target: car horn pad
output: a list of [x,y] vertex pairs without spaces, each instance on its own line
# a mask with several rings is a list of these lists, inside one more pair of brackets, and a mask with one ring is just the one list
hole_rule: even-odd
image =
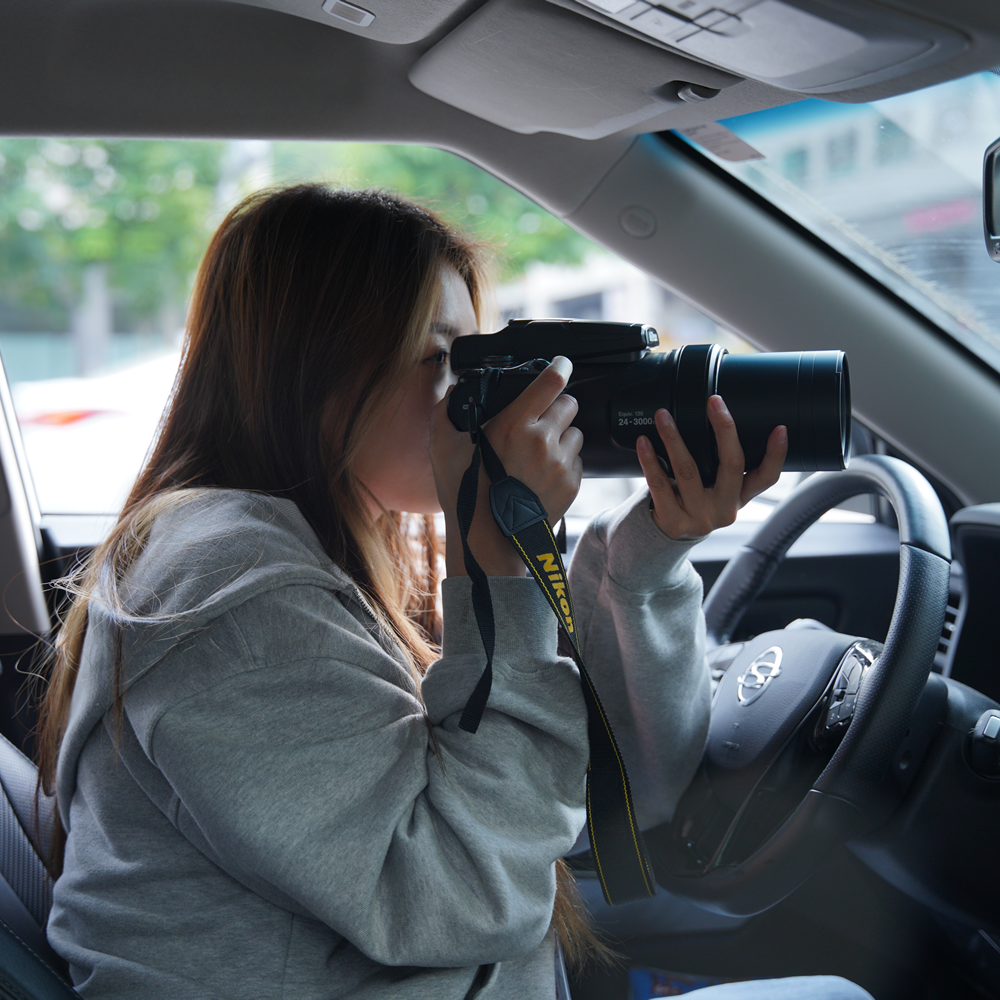
[[656,872],[677,878],[702,876],[717,868],[739,864],[752,854],[794,811],[831,758],[849,724],[863,675],[882,651],[881,643],[828,631],[788,630],[764,633],[745,643],[722,678],[714,699],[706,750],[699,771],[678,805],[672,822],[659,828],[649,840]]

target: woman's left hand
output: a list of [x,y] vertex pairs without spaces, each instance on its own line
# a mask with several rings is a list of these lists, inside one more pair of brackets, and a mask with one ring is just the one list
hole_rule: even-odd
[[668,411],[660,408],[655,415],[655,424],[666,449],[674,476],[673,483],[662,468],[649,439],[642,435],[637,442],[637,452],[652,498],[654,523],[669,537],[678,541],[703,537],[716,528],[732,524],[739,508],[777,482],[787,451],[787,429],[783,426],[775,427],[769,436],[765,456],[760,466],[748,473],[744,473],[744,456],[733,418],[719,395],[713,395],[708,402],[708,416],[716,437],[719,456],[719,466],[715,484],[710,487],[703,486],[699,471]]

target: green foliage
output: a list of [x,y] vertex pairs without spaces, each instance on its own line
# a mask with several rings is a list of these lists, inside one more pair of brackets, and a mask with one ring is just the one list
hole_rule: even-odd
[[494,246],[500,256],[502,276],[509,278],[519,273],[531,262],[575,263],[598,248],[594,244],[530,200],[475,165],[441,150],[421,146],[278,142],[274,144],[274,175],[279,182],[321,179],[346,186],[385,188],[416,200],[441,213],[456,226]]
[[[221,190],[233,197],[252,188],[260,177],[232,178],[226,143],[144,140],[45,139],[0,139],[0,309],[23,318],[30,313],[53,329],[67,329],[69,311],[79,300],[82,269],[90,262],[106,262],[116,307],[133,321],[153,321],[165,305],[179,310],[187,296],[192,276],[218,216]],[[320,179],[347,186],[387,188],[435,208],[461,229],[496,247],[503,277],[513,277],[533,261],[572,263],[596,249],[589,241],[507,185],[455,155],[425,147],[277,141],[271,148],[275,183]]]
[[135,317],[152,317],[166,303],[183,303],[191,274],[208,239],[204,221],[212,208],[224,144],[211,142],[24,139],[1,139],[0,144],[0,298],[9,305],[46,310],[69,309],[78,298],[81,269],[90,262],[107,262],[116,303]]

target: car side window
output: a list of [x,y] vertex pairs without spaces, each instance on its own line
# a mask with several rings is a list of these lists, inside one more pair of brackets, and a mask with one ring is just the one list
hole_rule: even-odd
[[[716,341],[736,352],[753,349],[631,265],[600,248],[492,176],[451,154],[429,148],[304,142],[211,142],[51,139],[0,139],[0,274],[0,350],[42,515],[50,517],[105,517],[117,512],[144,458],[169,395],[180,356],[186,300],[209,234],[239,197],[268,183],[335,177],[355,186],[389,186],[441,208],[465,229],[495,245],[500,262],[495,325],[515,314],[648,323],[658,329],[663,350],[689,343]],[[584,518],[622,500],[637,485],[631,481],[587,480],[572,516]]]

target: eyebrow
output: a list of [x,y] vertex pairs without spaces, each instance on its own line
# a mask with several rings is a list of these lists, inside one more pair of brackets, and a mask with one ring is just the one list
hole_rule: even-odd
[[[430,332],[450,336],[455,338],[459,335],[459,331],[453,326],[449,324],[435,322],[430,325]],[[471,335],[477,335],[480,331],[477,329]]]

